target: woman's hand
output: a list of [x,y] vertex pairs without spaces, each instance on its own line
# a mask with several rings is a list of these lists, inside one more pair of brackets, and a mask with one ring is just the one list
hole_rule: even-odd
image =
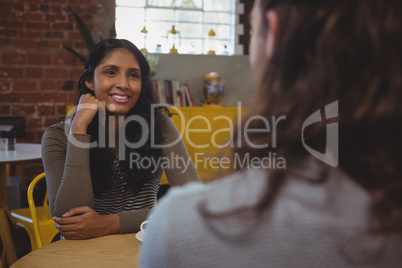
[[87,207],[78,207],[72,209],[66,213],[61,217],[52,217],[56,223],[56,227],[60,232],[66,239],[85,239],[102,236],[114,233],[120,233],[120,225],[119,216],[116,214],[104,215],[100,215],[91,208],[86,206]]
[[97,98],[88,93],[87,94],[81,95],[77,109],[77,111],[71,126],[70,130],[70,134],[87,134],[87,128],[89,124],[90,124],[100,108],[105,114],[105,110],[103,106],[104,104],[100,102]]

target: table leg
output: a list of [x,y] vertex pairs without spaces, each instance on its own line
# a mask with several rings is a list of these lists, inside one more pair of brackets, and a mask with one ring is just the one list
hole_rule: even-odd
[[0,164],[0,236],[3,247],[5,253],[5,257],[8,264],[10,267],[16,260],[17,262],[17,257],[9,226],[7,203],[6,188],[7,188],[6,183],[6,169],[5,165]]

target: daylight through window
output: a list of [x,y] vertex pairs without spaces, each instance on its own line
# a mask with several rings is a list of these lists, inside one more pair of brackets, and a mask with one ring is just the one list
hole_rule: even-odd
[[140,48],[146,48],[149,53],[171,53],[172,48],[177,49],[179,54],[206,54],[212,50],[219,55],[234,55],[235,31],[235,0],[126,0],[116,0],[116,29],[118,38],[124,38],[130,40]]

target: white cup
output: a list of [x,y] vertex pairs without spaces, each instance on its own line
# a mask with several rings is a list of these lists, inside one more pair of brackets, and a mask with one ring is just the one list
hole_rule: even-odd
[[148,220],[147,220],[143,222],[142,222],[140,226],[140,228],[141,232],[145,232],[147,224],[148,224]]

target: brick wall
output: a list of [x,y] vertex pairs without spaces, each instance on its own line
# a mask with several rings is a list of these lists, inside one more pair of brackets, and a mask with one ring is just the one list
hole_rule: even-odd
[[75,103],[77,88],[77,81],[84,67],[82,63],[64,49],[64,46],[70,46],[86,56],[87,51],[74,17],[70,13],[70,8],[80,15],[88,26],[96,40],[108,37],[115,17],[115,0],[0,0],[0,116],[24,116],[26,120],[26,136],[25,141],[39,143],[46,127],[58,121],[59,117],[64,115],[67,104]]

